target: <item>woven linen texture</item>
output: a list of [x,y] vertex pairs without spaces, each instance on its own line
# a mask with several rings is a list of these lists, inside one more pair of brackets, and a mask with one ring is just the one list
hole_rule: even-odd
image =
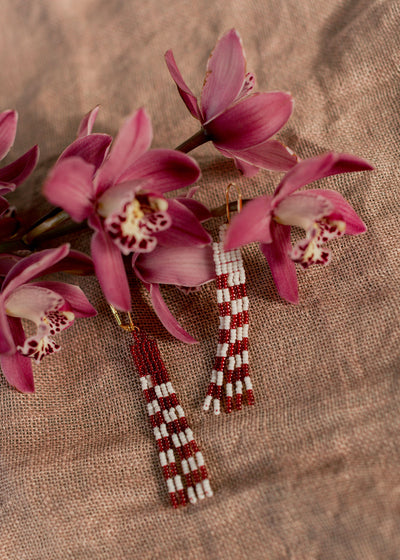
[[[6,560],[200,559],[395,560],[400,553],[399,270],[399,113],[399,3],[395,0],[357,0],[179,1],[67,0],[32,2],[2,0],[0,14],[3,22],[0,46],[3,67],[0,109],[16,108],[20,116],[16,142],[9,159],[39,142],[41,162],[33,177],[11,197],[22,207],[21,215],[32,221],[50,208],[40,195],[41,182],[60,151],[73,139],[80,117],[99,102],[102,106],[95,130],[115,134],[126,115],[144,105],[154,121],[154,147],[174,147],[198,129],[181,101],[163,61],[163,53],[170,47],[188,83],[199,93],[208,56],[218,37],[234,26],[242,36],[250,70],[256,73],[258,90],[290,90],[296,100],[294,115],[278,137],[304,158],[330,150],[351,152],[371,161],[376,171],[326,179],[320,186],[337,189],[351,203],[369,227],[366,235],[332,241],[333,261],[329,267],[298,271],[300,303],[294,307],[278,297],[265,261],[255,244],[242,249],[250,302],[250,368],[257,405],[217,418],[201,410],[215,354],[218,320],[214,283],[188,296],[169,286],[162,291],[175,316],[201,344],[189,347],[173,339],[160,325],[144,292],[131,277],[136,322],[157,340],[170,376],[207,463],[215,496],[199,504],[175,511],[170,508],[154,442],[126,334],[116,326],[94,278],[75,279],[99,311],[97,318],[79,321],[62,335],[62,352],[47,359],[35,371],[36,395],[20,395],[0,377],[1,427],[0,466],[0,558]],[[226,184],[234,179],[247,197],[273,191],[280,175],[261,171],[254,179],[245,179],[208,144],[193,152],[203,171],[198,198],[212,207],[223,203]],[[89,250],[89,234],[70,237],[74,247]],[[209,225],[216,240],[221,219]]]

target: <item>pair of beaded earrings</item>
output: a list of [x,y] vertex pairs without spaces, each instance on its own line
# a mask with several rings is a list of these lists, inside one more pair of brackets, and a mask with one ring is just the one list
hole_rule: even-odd
[[[189,426],[183,409],[174,390],[155,340],[150,338],[134,324],[129,313],[129,325],[123,325],[116,309],[110,306],[119,326],[133,335],[131,350],[147,406],[148,415],[158,447],[160,462],[171,504],[174,508],[189,503],[193,503],[213,495],[203,456],[194,438],[193,432]],[[249,373],[248,350],[248,310],[249,304],[246,291],[244,267],[240,249],[224,252],[224,241],[227,223],[219,228],[219,241],[212,244],[216,274],[216,286],[219,315],[219,335],[214,365],[203,409],[208,411],[212,402],[214,414],[221,414],[221,401],[224,396],[226,413],[230,413],[235,408],[240,411],[242,404],[244,387],[249,406],[254,404],[254,395]],[[230,219],[229,191],[234,184],[230,184],[226,191],[226,209],[228,224]],[[241,211],[242,199],[239,190],[237,208]]]

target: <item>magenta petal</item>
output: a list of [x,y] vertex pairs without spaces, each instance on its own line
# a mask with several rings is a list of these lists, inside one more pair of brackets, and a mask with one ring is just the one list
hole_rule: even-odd
[[23,257],[19,256],[9,253],[3,253],[1,254],[0,255],[0,277],[5,277],[13,266],[19,262]]
[[208,245],[203,247],[165,247],[157,246],[153,252],[140,254],[134,261],[134,267],[140,279],[147,283],[168,284],[192,287],[201,285],[215,278],[215,268],[213,258],[212,246]]
[[[237,166],[239,162],[243,162],[245,168],[241,169],[245,176],[249,176],[249,173],[246,173],[246,165],[251,165],[250,176],[254,175],[253,171],[253,167],[260,168],[275,171],[286,171],[290,169],[297,163],[298,159],[296,155],[288,148],[276,140],[269,140],[263,143],[244,150],[225,150],[224,155],[234,158]],[[218,145],[215,146],[219,149]]]
[[372,169],[371,165],[365,161],[357,157],[347,154],[337,154],[331,152],[301,161],[290,170],[283,178],[275,191],[275,204],[298,189],[312,182],[331,175],[347,172],[368,170]]
[[29,286],[35,286],[48,289],[60,295],[70,306],[72,311],[76,317],[91,317],[97,314],[96,310],[90,303],[83,292],[78,286],[55,281],[44,281],[42,282],[38,282],[30,283]]
[[94,232],[91,243],[92,258],[94,262],[96,275],[107,301],[121,311],[130,311],[131,307],[131,297],[123,260],[120,251],[105,232],[100,229]]
[[81,121],[78,128],[77,135],[78,138],[86,136],[91,134],[100,106],[98,105],[86,114]]
[[[0,354],[0,366],[8,382],[18,390],[25,393],[34,393],[34,382],[32,368],[32,363],[31,359],[23,356],[18,353],[8,355]],[[21,319],[10,317],[9,321],[13,336],[16,344],[23,346],[25,339],[25,335],[23,329]]]
[[196,98],[192,92],[183,79],[181,74],[177,66],[173,55],[172,50],[168,50],[165,54],[165,60],[169,71],[178,88],[180,95],[186,106],[190,112],[196,119],[201,120],[201,115]]
[[70,248],[69,244],[64,244],[57,248],[43,250],[32,254],[20,260],[9,272],[4,280],[2,287],[4,299],[14,290],[23,284],[45,274],[47,270],[68,255]]
[[169,331],[171,335],[185,343],[191,344],[198,343],[192,336],[188,334],[173,316],[162,297],[159,286],[155,284],[151,284],[149,288],[151,300],[155,311],[163,326]]
[[191,211],[176,200],[168,199],[168,213],[172,219],[172,225],[166,230],[156,234],[159,243],[165,246],[189,246],[210,244],[211,237]]
[[14,141],[16,133],[18,117],[17,112],[12,110],[8,110],[0,113],[0,160],[4,158],[9,151]]
[[255,241],[268,243],[271,239],[270,229],[271,221],[271,196],[262,196],[252,200],[245,205],[240,213],[236,214],[231,221],[226,233],[224,246],[226,250],[231,250]]
[[4,298],[1,298],[0,305],[0,354],[9,353],[15,352],[16,348],[10,327],[9,318],[6,314],[4,300]]
[[13,217],[0,217],[0,240],[4,240],[8,239],[16,233],[20,226],[20,223],[18,219]]
[[43,193],[50,202],[56,206],[60,206],[70,215],[73,220],[79,222],[87,218],[93,211],[95,193],[92,179],[94,170],[93,165],[86,163],[83,159],[76,157],[71,157],[57,163],[51,172],[43,188]]
[[39,155],[39,150],[38,146],[34,146],[19,158],[8,165],[0,169],[0,182],[10,182],[17,186],[23,182],[28,177],[35,167],[37,163]]
[[208,121],[229,107],[240,93],[244,82],[246,63],[240,37],[233,28],[218,41],[208,61],[207,65],[206,76],[201,95],[201,107],[205,122]]
[[291,249],[290,236],[291,226],[285,226],[272,221],[271,228],[274,242],[260,245],[261,250],[266,258],[271,270],[272,276],[278,292],[280,296],[291,303],[298,303],[298,287],[295,263],[289,258],[288,254]]
[[209,209],[204,205],[198,201],[188,196],[186,197],[177,197],[175,200],[182,204],[192,212],[200,222],[206,221],[211,218],[211,213]]
[[308,197],[322,196],[330,202],[334,208],[330,217],[332,219],[336,219],[344,221],[346,224],[345,234],[354,235],[363,233],[366,231],[367,227],[348,202],[344,199],[342,195],[335,191],[329,190],[311,189],[300,193]]
[[349,172],[356,172],[368,170],[374,170],[373,166],[365,160],[356,156],[350,154],[344,153],[335,153],[334,156],[334,160],[331,167],[324,176],[334,175]]
[[127,181],[135,179],[148,179],[152,181],[152,189],[156,192],[162,193],[177,189],[183,188],[196,182],[200,175],[200,169],[196,161],[185,154],[174,150],[164,149],[156,149],[148,151],[140,156],[119,178],[119,182]]
[[280,92],[271,92],[267,93],[255,93],[241,100],[214,119],[204,125],[205,130],[215,144],[226,150],[242,150],[263,143],[280,130],[290,117],[293,106],[293,101],[290,93]]
[[308,195],[309,191],[295,193],[283,199],[274,209],[274,216],[280,224],[296,226],[307,230],[313,227],[314,223],[330,215],[334,208],[334,205],[325,196],[321,196],[321,191],[314,191],[312,196]]
[[122,126],[114,142],[109,156],[100,170],[97,178],[98,186],[97,191],[98,195],[104,192],[109,186],[118,182],[127,169],[131,167],[135,161],[147,151],[151,144],[152,138],[152,128],[150,119],[145,109],[141,108],[128,118]]
[[90,134],[90,135],[79,138],[70,144],[63,152],[58,159],[58,163],[68,158],[75,157],[79,157],[89,164],[93,165],[96,171],[102,163],[107,153],[112,140],[112,137],[106,134]]
[[94,275],[94,267],[92,259],[87,255],[75,250],[71,250],[67,256],[53,266],[46,270],[46,274],[51,274],[59,271],[77,275]]

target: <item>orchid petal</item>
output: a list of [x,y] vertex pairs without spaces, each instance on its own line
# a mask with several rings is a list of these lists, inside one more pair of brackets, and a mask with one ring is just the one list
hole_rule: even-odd
[[141,108],[131,115],[123,124],[116,138],[113,143],[109,157],[104,163],[99,172],[97,179],[98,186],[97,193],[99,195],[105,191],[111,185],[117,183],[126,170],[142,155],[147,151],[151,144],[152,138],[152,128],[150,119],[145,109]]
[[335,174],[354,171],[370,170],[372,167],[369,163],[355,156],[348,154],[337,154],[333,152],[332,152],[301,161],[290,170],[282,179],[275,191],[275,204],[295,191],[308,184],[319,179]]
[[246,149],[252,146],[263,143],[280,130],[290,117],[293,105],[293,100],[290,93],[279,92],[255,93],[241,100],[221,114],[203,126],[213,142],[221,148],[228,150],[239,150]]
[[215,268],[213,258],[212,246],[208,245],[203,247],[164,247],[158,246],[150,253],[142,254],[133,259],[133,263],[135,271],[141,280],[148,283],[179,285],[191,287],[198,286],[215,279]]
[[5,277],[13,266],[23,258],[23,257],[19,256],[9,253],[3,253],[1,254],[0,255],[0,277]]
[[0,239],[4,240],[9,238],[14,235],[17,231],[20,225],[19,219],[12,217],[0,217]]
[[186,197],[177,197],[175,200],[182,204],[192,212],[200,222],[206,221],[212,217],[211,213],[209,209],[204,205],[198,201],[192,198]]
[[50,274],[61,271],[69,274],[82,275],[90,275],[94,274],[94,267],[92,259],[87,255],[78,251],[71,250],[67,256],[53,266],[49,267],[46,271],[46,274]]
[[[256,173],[260,168],[275,171],[286,171],[290,169],[297,163],[298,159],[296,155],[287,147],[278,141],[274,140],[269,140],[261,144],[249,148],[245,150],[220,150],[228,157],[234,158],[237,168],[242,161],[245,164],[241,170],[245,176],[250,176],[254,175],[253,169],[256,168]],[[250,165],[250,175],[245,165]],[[220,149],[217,143],[215,148]]]
[[57,206],[61,206],[71,217],[74,221],[79,222],[87,218],[93,211],[95,193],[92,179],[94,171],[94,166],[77,157],[71,157],[57,163],[51,172],[43,188],[43,192],[47,199],[53,204]]
[[175,318],[170,311],[162,297],[160,289],[157,284],[151,284],[149,288],[151,300],[155,311],[159,319],[165,328],[169,331],[171,335],[185,343],[193,344],[198,342],[191,335],[187,333]]
[[17,126],[18,116],[16,111],[8,110],[0,113],[0,160],[4,158],[9,151],[14,142]]
[[[12,354],[13,355],[0,354],[0,366],[8,382],[18,390],[25,393],[34,393],[34,383],[31,360],[17,353]],[[21,319],[9,317],[9,321],[12,333],[16,344],[23,345],[25,340],[25,336],[22,325]]]
[[66,159],[74,157],[78,157],[85,161],[85,162],[94,166],[94,171],[98,169],[102,164],[106,156],[113,137],[106,134],[97,133],[81,137],[80,137],[69,145],[63,152],[58,159],[58,163]]
[[29,284],[29,286],[33,286],[39,288],[43,288],[52,291],[60,296],[68,303],[71,310],[77,318],[84,317],[94,317],[97,313],[96,309],[92,306],[81,289],[81,288],[75,285],[54,281],[44,281],[42,282],[37,282]]
[[143,154],[119,177],[119,182],[128,181],[134,179],[147,179],[151,181],[153,190],[159,193],[164,193],[173,190],[183,188],[196,182],[200,175],[200,168],[195,160],[183,153],[174,150],[164,149],[153,149]]
[[271,230],[274,242],[260,245],[261,250],[266,258],[271,270],[272,276],[278,292],[281,297],[292,303],[298,303],[298,287],[295,263],[289,258],[289,253],[291,249],[290,236],[291,226],[282,225],[272,221],[271,226]]
[[46,273],[49,268],[68,255],[70,249],[69,244],[64,244],[57,248],[43,250],[32,254],[19,261],[9,272],[4,280],[2,287],[4,299],[14,290],[23,284]]
[[150,188],[150,185],[144,181],[136,180],[128,181],[115,184],[108,188],[101,196],[98,200],[97,207],[97,212],[101,217],[106,217],[115,212],[119,212],[126,202],[132,201],[138,191],[147,190],[146,187]]
[[271,196],[263,196],[254,199],[248,202],[239,213],[234,216],[226,232],[224,247],[226,251],[231,250],[255,241],[268,243],[272,240],[270,231],[271,223]]
[[296,193],[282,200],[274,209],[274,216],[278,219],[279,223],[287,225],[297,226],[307,230],[313,227],[314,223],[324,217],[329,215],[334,210],[334,205],[325,197],[321,195],[320,191],[314,191],[313,196],[309,196],[309,191],[305,191],[308,193]]
[[8,182],[1,182],[0,180],[0,194],[1,198],[2,196],[14,191],[16,187],[16,185]]
[[330,219],[343,221],[346,225],[345,234],[354,235],[363,233],[366,231],[367,227],[348,202],[344,199],[342,195],[335,191],[329,190],[310,189],[301,193],[307,197],[322,196],[331,203],[333,209]]
[[172,219],[172,225],[166,230],[156,234],[159,243],[165,246],[182,246],[204,245],[211,242],[211,237],[201,224],[194,214],[185,206],[176,200],[168,199],[168,213]]
[[186,84],[177,66],[173,55],[172,50],[168,50],[165,54],[165,60],[169,71],[172,78],[177,86],[180,95],[186,106],[194,118],[200,120],[202,119],[201,115],[196,98],[190,89]]
[[8,316],[24,318],[29,320],[37,324],[41,322],[43,317],[50,311],[58,310],[64,303],[63,298],[58,294],[46,288],[40,287],[33,284],[21,285],[18,289],[13,290],[5,300],[6,312]]
[[91,134],[94,125],[100,106],[98,105],[86,114],[81,121],[78,128],[77,135],[78,138],[84,137]]
[[7,354],[15,352],[16,348],[12,334],[9,319],[6,314],[4,303],[4,297],[0,296],[1,299],[0,304],[0,354]]
[[208,61],[207,65],[206,76],[201,95],[201,109],[205,120],[208,121],[229,107],[242,90],[245,74],[246,63],[240,37],[233,28],[218,41]]
[[101,229],[97,229],[94,234],[91,241],[91,250],[95,268],[96,275],[107,301],[121,311],[129,311],[131,308],[131,299],[129,287],[122,256],[118,248],[112,241],[108,235]]
[[39,147],[36,145],[16,160],[4,167],[0,169],[0,181],[13,183],[16,187],[20,184],[31,174],[37,163],[39,156]]

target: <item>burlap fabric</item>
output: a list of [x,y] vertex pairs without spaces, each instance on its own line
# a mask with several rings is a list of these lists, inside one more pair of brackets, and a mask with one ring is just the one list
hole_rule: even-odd
[[[244,249],[250,301],[251,372],[255,388],[256,406],[228,416],[203,413],[201,407],[213,360],[217,331],[217,311],[214,285],[207,285],[201,293],[186,296],[171,287],[162,290],[174,314],[201,344],[190,347],[176,341],[161,327],[144,293],[131,278],[137,322],[158,339],[162,355],[208,464],[215,497],[174,512],[169,506],[153,437],[128,346],[130,337],[117,328],[94,278],[77,279],[100,314],[94,319],[80,321],[62,335],[63,351],[35,369],[36,394],[27,396],[15,392],[1,376],[0,527],[0,558],[9,560],[120,559],[250,559],[393,560],[400,558],[399,389],[399,107],[399,4],[396,0],[214,1],[180,1],[66,0],[31,2],[3,0],[0,7],[2,76],[0,109],[16,108],[21,116],[13,158],[37,142],[41,148],[41,164],[29,182],[20,189],[24,214],[32,220],[50,207],[40,196],[40,185],[51,163],[73,136],[81,116],[99,102],[102,107],[95,130],[115,134],[125,116],[145,105],[154,122],[154,147],[174,147],[198,129],[179,98],[163,60],[164,51],[171,47],[186,78],[199,91],[208,54],[221,34],[235,26],[243,37],[249,68],[256,73],[259,90],[290,89],[296,100],[294,115],[279,136],[303,158],[331,150],[352,152],[372,162],[376,171],[327,179],[323,186],[338,189],[354,206],[369,227],[365,236],[346,237],[331,244],[334,256],[331,266],[298,273],[301,303],[293,307],[277,297],[268,268],[256,245]],[[263,171],[252,180],[241,178],[232,165],[207,144],[193,153],[203,169],[199,198],[211,206],[222,204],[226,183],[235,179],[248,197],[271,191],[280,177]],[[88,249],[89,235],[70,237],[75,248]]]

